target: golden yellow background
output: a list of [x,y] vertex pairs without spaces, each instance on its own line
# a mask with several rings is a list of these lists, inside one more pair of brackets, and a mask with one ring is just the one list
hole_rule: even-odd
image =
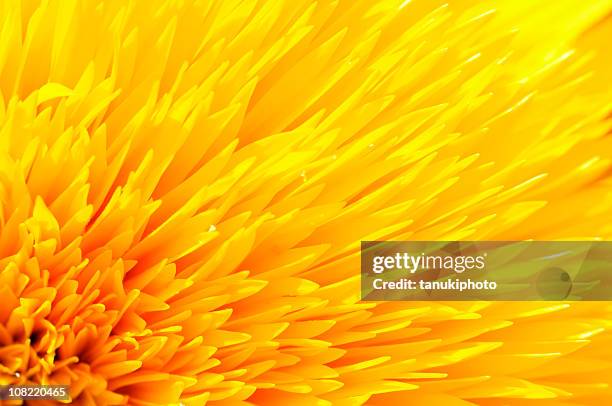
[[359,241],[364,240],[610,239],[612,235],[612,52],[612,1],[590,0],[400,1],[204,0],[146,1],[0,0],[0,383],[70,383],[74,405],[446,405],[603,405],[612,401],[612,307],[609,303],[485,302],[441,303],[363,303],[359,301]]

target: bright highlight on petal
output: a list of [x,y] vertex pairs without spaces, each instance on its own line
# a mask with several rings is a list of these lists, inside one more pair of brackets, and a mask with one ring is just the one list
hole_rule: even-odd
[[359,301],[359,244],[361,240],[612,239],[612,58],[607,47],[612,34],[611,1],[348,1],[13,1],[0,2],[0,383],[69,384],[75,405],[387,405],[391,404],[438,405],[555,405],[604,404],[612,398],[612,306],[605,303],[367,303]]

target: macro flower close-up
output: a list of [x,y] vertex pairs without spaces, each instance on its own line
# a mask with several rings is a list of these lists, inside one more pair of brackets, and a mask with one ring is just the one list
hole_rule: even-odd
[[612,301],[505,301],[363,300],[360,285],[361,241],[612,241],[612,0],[290,0],[0,0],[0,385],[67,385],[70,399],[0,399],[0,404],[14,405],[335,406],[367,405],[524,406],[606,405],[612,402]]

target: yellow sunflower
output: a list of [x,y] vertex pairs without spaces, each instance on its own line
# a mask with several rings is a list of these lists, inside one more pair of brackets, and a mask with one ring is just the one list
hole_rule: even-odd
[[612,402],[612,305],[608,303],[494,302],[360,302],[359,251],[360,240],[612,239],[612,0],[375,1],[371,0],[0,0],[0,384],[69,384],[72,404],[85,405],[447,405],[601,405]]

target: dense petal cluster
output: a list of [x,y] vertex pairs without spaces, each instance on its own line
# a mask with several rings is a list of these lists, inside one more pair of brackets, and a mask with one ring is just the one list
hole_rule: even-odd
[[363,404],[538,405],[602,404],[612,399],[612,305],[599,303],[376,303],[359,301],[359,241],[379,239],[612,239],[612,58],[607,47],[612,34],[612,1],[430,1],[312,0],[0,1],[0,382],[69,383],[75,405],[359,405]]

